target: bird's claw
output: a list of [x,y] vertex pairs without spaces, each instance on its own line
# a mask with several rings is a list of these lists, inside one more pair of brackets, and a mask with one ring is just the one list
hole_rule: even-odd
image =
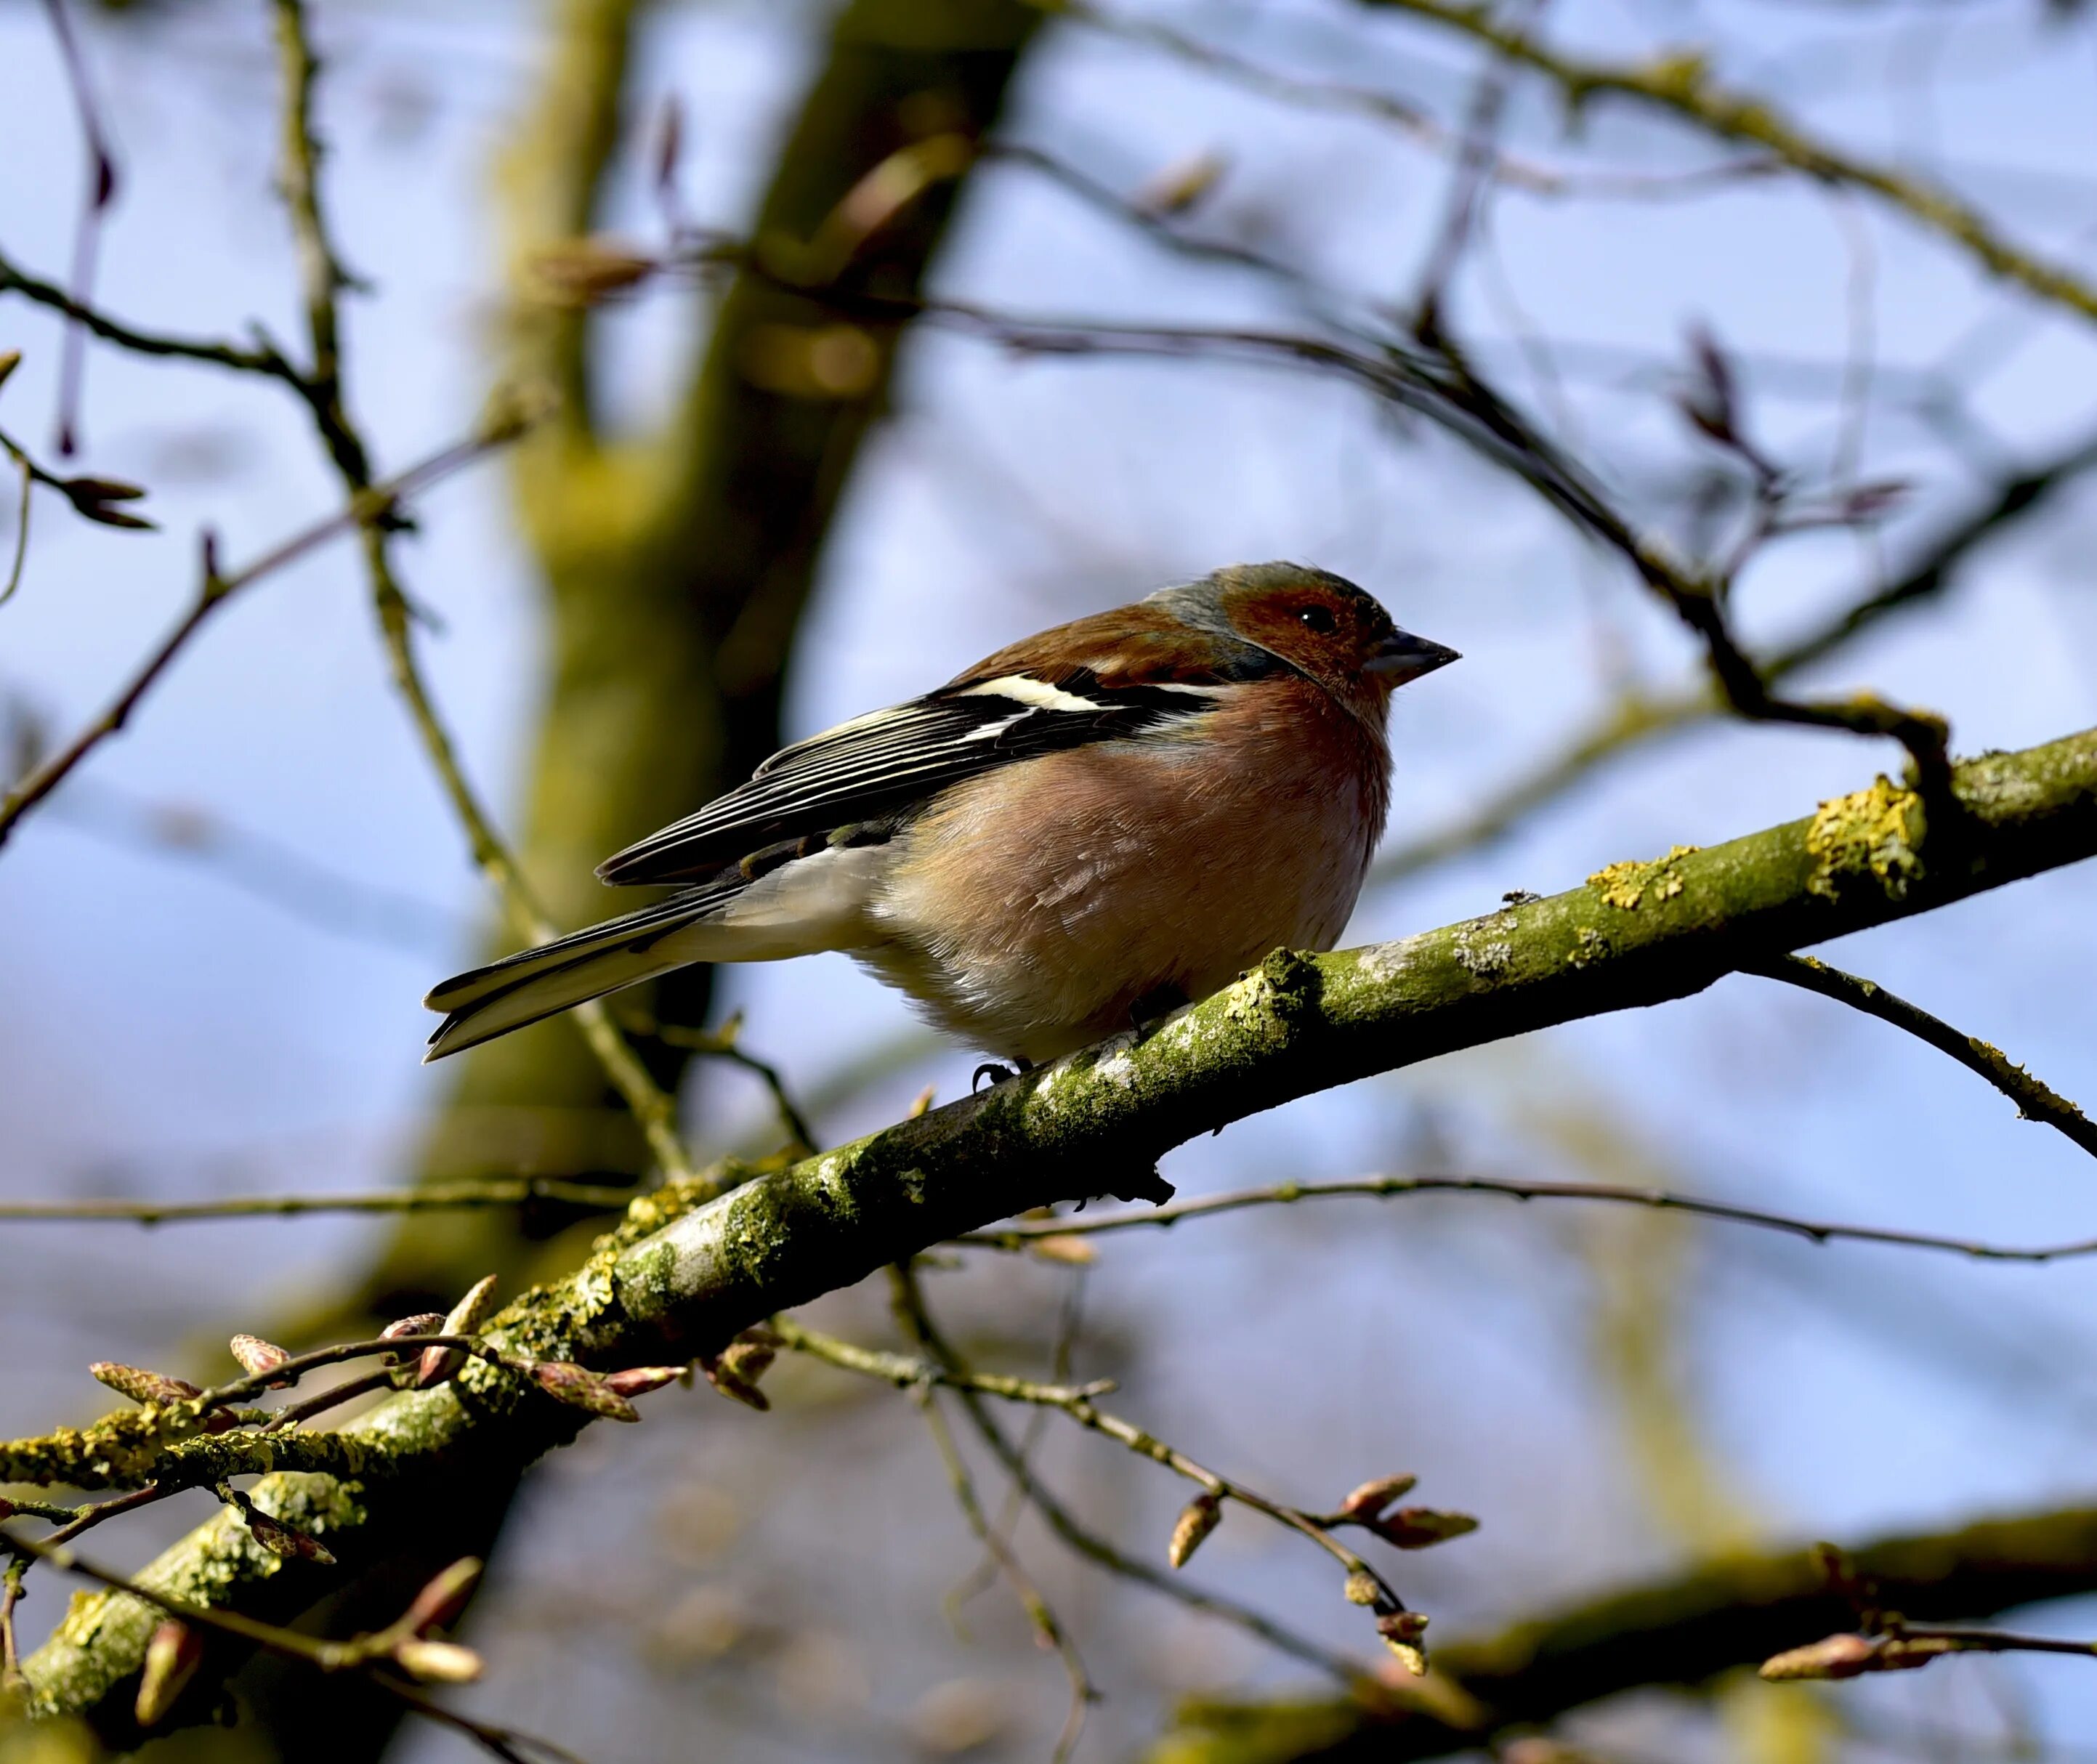
[[1175,1186],[1164,1180],[1154,1166],[1140,1172],[1132,1172],[1123,1176],[1117,1185],[1107,1190],[1111,1197],[1127,1202],[1147,1201],[1161,1206],[1171,1200],[1176,1192]]

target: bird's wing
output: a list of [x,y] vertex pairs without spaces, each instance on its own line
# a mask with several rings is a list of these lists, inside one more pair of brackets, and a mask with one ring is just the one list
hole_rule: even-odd
[[768,857],[774,848],[847,827],[894,820],[955,783],[1002,766],[1097,742],[1158,733],[1213,710],[1228,683],[1105,683],[1088,669],[1058,669],[1053,681],[1027,672],[962,680],[918,699],[853,720],[783,750],[764,762],[751,779],[694,814],[623,851],[598,868],[608,884],[651,884],[703,881],[745,860]]

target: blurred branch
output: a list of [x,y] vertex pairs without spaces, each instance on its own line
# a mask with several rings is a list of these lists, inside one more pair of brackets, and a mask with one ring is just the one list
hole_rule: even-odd
[[[67,0],[45,0],[45,7],[71,90],[88,160],[87,175],[76,230],[72,277],[76,300],[84,301],[90,297],[103,219],[117,193],[117,173],[114,155],[86,69],[85,60],[67,9]],[[85,368],[84,341],[77,325],[68,328],[61,357],[56,446],[62,457],[76,452]]]
[[1807,134],[1766,98],[1727,90],[1712,80],[1705,58],[1696,51],[1674,54],[1635,67],[1587,60],[1556,50],[1487,10],[1453,0],[1361,0],[1364,6],[1416,17],[1455,31],[1554,82],[1575,113],[1597,98],[1618,99],[1676,117],[1710,136],[1760,149],[1791,169],[1822,182],[1845,186],[1872,194],[1963,251],[1985,269],[2087,319],[2097,319],[2097,288],[2064,267],[2044,260],[2003,236],[1987,216],[1947,190],[1908,173],[1850,154]]
[[1628,1206],[1766,1229],[1821,1245],[1832,1241],[1863,1242],[1946,1252],[1978,1260],[2038,1264],[2097,1255],[2097,1238],[2026,1247],[1886,1228],[1818,1221],[1644,1186],[1508,1180],[1456,1175],[1394,1175],[1347,1180],[1290,1182],[1175,1201],[1141,1212],[1017,1222],[953,1239],[961,1245],[1008,1251],[1119,1231],[1170,1227],[1184,1219],[1327,1198],[1384,1198],[1435,1193],[1495,1196],[1518,1202],[1563,1200]]
[[[1967,826],[1954,861],[1925,864],[1911,835],[1915,797],[1880,783],[1797,822],[1648,864],[1613,866],[1583,888],[1390,944],[1311,958],[1285,952],[1140,1039],[1130,1033],[835,1151],[764,1175],[723,1170],[641,1197],[583,1270],[514,1304],[479,1340],[502,1358],[608,1365],[718,1352],[743,1329],[938,1243],[1018,1212],[1134,1179],[1171,1145],[1298,1096],[1544,1026],[1686,996],[1758,957],[1921,913],[2097,852],[2097,730],[2025,752],[1964,763],[1955,777]],[[319,1512],[334,1554],[362,1561],[384,1552],[396,1530],[573,1435],[579,1411],[535,1399],[493,1372],[470,1404],[446,1388],[399,1394],[334,1435],[369,1455],[353,1495],[326,1477],[269,1477],[270,1497]],[[25,1669],[46,1711],[94,1708],[138,1662],[149,1625],[103,1602],[66,1626]],[[148,1573],[170,1595],[238,1604],[309,1601],[323,1587],[273,1560],[265,1585],[221,1517],[163,1556]]]
[[52,819],[79,833],[127,849],[191,865],[215,880],[323,930],[431,959],[456,949],[460,926],[457,916],[428,900],[376,884],[318,862],[296,847],[188,802],[154,800],[78,780],[46,811]]
[[1066,1764],[1081,1735],[1090,1705],[1101,1698],[1074,1642],[1006,1539],[991,1524],[930,1383],[918,1380],[909,1387],[924,1416],[965,1521],[992,1557],[1022,1608],[1041,1644],[1058,1654],[1070,1686],[1070,1706],[1051,1756],[1053,1764]]
[[[1478,1722],[1454,1724],[1426,1710],[1380,1710],[1343,1699],[1233,1704],[1214,1700],[1185,1705],[1175,1730],[1152,1755],[1159,1764],[1282,1764],[1298,1758],[1324,1764],[1393,1764],[1473,1751],[1493,1733],[1548,1722],[1570,1710],[1640,1686],[1696,1685],[1732,1667],[1754,1664],[1841,1627],[1853,1617],[1850,1600],[1830,1579],[1820,1550],[1743,1554],[1517,1624],[1493,1636],[1452,1643],[1438,1650],[1437,1666],[1482,1705]],[[1874,1581],[1887,1605],[1925,1621],[1975,1617],[2097,1587],[2097,1508],[2070,1508],[1976,1524],[1950,1531],[1893,1536],[1857,1549],[1850,1559]]]
[[0,798],[0,845],[4,843],[20,820],[46,798],[101,742],[121,729],[137,706],[196,632],[234,593],[303,557],[327,541],[352,528],[365,528],[390,516],[404,500],[515,438],[522,429],[516,419],[504,417],[386,481],[357,486],[344,509],[305,529],[230,574],[218,568],[212,535],[204,534],[198,590],[190,609],[104,711],[63,749]]
[[621,1210],[633,1197],[631,1189],[584,1184],[546,1178],[523,1177],[423,1185],[411,1188],[370,1192],[233,1197],[202,1201],[138,1201],[116,1199],[68,1201],[0,1201],[0,1223],[126,1222],[143,1226],[252,1217],[289,1217],[330,1214],[386,1214],[519,1206],[534,1202],[550,1202],[588,1211]]
[[1963,1034],[1941,1019],[1907,1002],[1874,982],[1855,976],[1811,957],[1788,955],[1747,970],[1839,1002],[1908,1032],[1981,1076],[2016,1104],[2022,1118],[2051,1126],[2079,1148],[2097,1157],[2097,1127],[2078,1106],[2014,1063],[1991,1044]]
[[[343,393],[337,296],[348,282],[326,219],[318,175],[322,150],[312,116],[317,63],[311,46],[304,0],[273,0],[284,92],[282,188],[299,249],[311,359],[298,381],[339,475],[353,495],[363,493],[370,481],[369,449],[346,407]],[[558,929],[536,906],[514,861],[467,779],[414,656],[410,606],[392,563],[390,510],[372,511],[360,523],[366,571],[394,680],[456,817],[466,834],[474,860],[497,895],[520,935],[535,942],[550,939]],[[574,1011],[577,1027],[607,1077],[632,1110],[658,1163],[675,1177],[690,1178],[692,1169],[676,1128],[674,1105],[617,1031],[602,1003],[592,1000]],[[520,434],[524,425],[520,417],[509,419]]]

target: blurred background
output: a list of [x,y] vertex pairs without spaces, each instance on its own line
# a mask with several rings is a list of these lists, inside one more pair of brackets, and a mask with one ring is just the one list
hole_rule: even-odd
[[[321,0],[322,164],[346,269],[346,392],[385,471],[465,433],[497,383],[553,386],[565,401],[523,444],[428,494],[399,554],[435,698],[554,917],[601,916],[593,861],[724,788],[781,742],[922,689],[1014,637],[1232,562],[1290,557],[1342,572],[1465,660],[1396,699],[1392,829],[1349,942],[1394,936],[1803,813],[1899,760],[1893,747],[1708,715],[1697,650],[1664,607],[1515,477],[1355,386],[1285,361],[1028,348],[904,311],[915,290],[1023,322],[1152,324],[1361,339],[1435,330],[1686,558],[1744,554],[1732,611],[1744,638],[1771,650],[1950,554],[1908,606],[1841,636],[1791,683],[1937,708],[1961,752],[2025,746],[2097,722],[2097,331],[1889,203],[1606,94],[1583,104],[1415,8],[1330,0],[1132,0],[1038,11],[1009,2]],[[1761,1544],[1872,1538],[2086,1502],[2097,1482],[2097,1272],[1808,1242],[1632,1210],[1431,1196],[1276,1208],[1098,1241],[1089,1265],[972,1255],[925,1274],[933,1300],[984,1364],[1121,1380],[1118,1409],[1206,1462],[1310,1508],[1401,1469],[1481,1530],[1398,1566],[1445,1641]],[[356,546],[319,549],[230,604],[0,860],[0,1198],[291,1194],[518,1171],[631,1183],[646,1158],[567,1022],[424,1069],[422,991],[508,936],[391,681]],[[464,1701],[602,1763],[1049,1756],[1067,1687],[966,1529],[916,1407],[887,1389],[784,1363],[768,1416],[673,1390],[635,1431],[596,1429],[464,1521],[501,1536],[468,1634],[491,1667]],[[1577,1025],[1311,1099],[1180,1150],[1164,1167],[1181,1192],[1403,1171],[1648,1184],[1820,1218],[2020,1244],[2097,1235],[2097,1199],[2081,1154],[1918,1043],[1805,994],[1738,977],[1676,1005]],[[2097,279],[2097,28],[2074,0],[1565,0],[1493,14],[1582,59],[1639,68],[1690,53],[1819,139],[1957,191],[2034,255]],[[99,1412],[90,1359],[221,1372],[226,1328],[313,1334],[572,1267],[595,1226],[540,1209],[136,1227],[0,1223],[0,1429],[22,1434]],[[194,593],[197,529],[243,561],[344,500],[297,403],[265,380],[94,346],[84,362],[75,467],[142,484],[157,532],[109,530],[35,506],[20,591],[0,611],[0,707],[17,768],[94,715]],[[151,331],[300,334],[295,247],[275,193],[281,90],[267,7],[165,0],[68,9],[119,177],[99,237],[94,303]],[[1851,1686],[1650,1691],[1578,1711],[1535,1762],[2097,1757],[2097,1666],[2013,1657]],[[2063,870],[1824,952],[2003,1048],[2072,1097],[2097,1096],[2097,919],[2087,871]],[[741,1022],[828,1143],[966,1091],[972,1065],[841,957],[692,978],[620,1007],[634,1026]],[[1330,1695],[1316,1669],[1077,1558],[1030,1512],[1014,1539],[1102,1689],[1078,1756],[1140,1756],[1188,1698]],[[90,171],[75,93],[44,5],[0,3],[0,252],[21,270],[65,280]],[[245,1723],[170,1741],[153,1757],[457,1758],[471,1747],[290,1684],[255,1686]],[[1359,1656],[1363,1626],[1313,1551],[1237,1515],[1187,1574]],[[1035,1441],[1040,1473],[1090,1528],[1158,1562],[1184,1488],[1054,1417]],[[691,260],[695,239],[829,240],[861,177],[903,166],[902,195],[847,250],[870,319]],[[751,1071],[642,1035],[701,1152],[772,1150],[782,1129]],[[0,297],[0,348],[21,350],[0,427],[48,463],[64,395],[61,321]],[[1692,421],[1724,379],[1752,449],[1843,519],[1747,549],[1753,465]],[[103,1555],[133,1566],[211,1508],[199,1494],[107,1531]],[[825,1327],[888,1339],[879,1287],[825,1301]],[[2024,1629],[2097,1635],[2095,1599],[2017,1613]],[[60,1614],[50,1584],[23,1607],[32,1641]],[[1006,1486],[970,1445],[994,1518]]]

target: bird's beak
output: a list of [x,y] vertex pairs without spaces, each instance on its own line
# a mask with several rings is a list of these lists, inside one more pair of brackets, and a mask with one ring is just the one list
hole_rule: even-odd
[[1394,630],[1377,648],[1365,665],[1368,672],[1388,680],[1395,686],[1418,678],[1461,659],[1458,651],[1402,630]]

